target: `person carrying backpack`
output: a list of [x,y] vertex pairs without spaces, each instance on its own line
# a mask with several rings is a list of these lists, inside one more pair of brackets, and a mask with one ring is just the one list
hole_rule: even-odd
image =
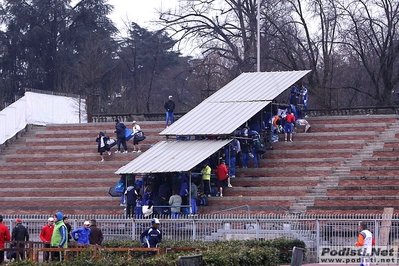
[[240,146],[240,142],[235,138],[233,138],[233,140],[229,145],[230,162],[229,165],[229,175],[231,178],[235,178],[236,168],[236,159],[238,155],[241,150]]
[[120,153],[120,145],[122,144],[124,149],[124,153],[126,153],[128,152],[126,140],[126,134],[125,129],[126,131],[126,126],[117,119],[115,121],[115,129],[114,133],[116,133],[117,139],[117,151],[114,153]]
[[96,141],[98,144],[98,152],[100,153],[101,161],[102,162],[104,162],[104,158],[103,153],[106,152],[107,152],[110,157],[111,154],[109,145],[107,145],[107,142],[110,138],[107,136],[106,136],[104,132],[100,132],[97,138],[96,137]]
[[[133,136],[134,134],[133,141],[133,153],[141,153],[141,151],[140,147],[139,142],[145,139],[145,137],[139,125],[138,125],[136,121],[133,121],[132,124],[133,125],[132,132]],[[139,138],[138,134],[141,134],[144,138],[143,137]]]

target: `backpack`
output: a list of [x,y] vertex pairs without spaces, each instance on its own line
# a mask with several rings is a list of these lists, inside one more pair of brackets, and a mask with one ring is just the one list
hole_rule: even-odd
[[234,142],[238,140],[233,141],[235,140],[233,140],[230,145],[230,156],[232,157],[236,157],[238,152],[238,147],[237,143]]
[[116,186],[115,185],[114,191],[118,193],[123,193],[125,189],[124,183],[120,181],[119,181]]
[[259,154],[264,154],[266,152],[266,148],[264,144],[264,143],[261,142],[260,139],[255,139],[253,143],[254,144],[255,152]]

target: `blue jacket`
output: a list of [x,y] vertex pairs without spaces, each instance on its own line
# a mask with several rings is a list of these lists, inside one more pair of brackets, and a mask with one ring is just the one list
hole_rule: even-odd
[[[77,241],[78,244],[90,244],[89,237],[91,232],[90,228],[81,227],[81,228],[76,229],[72,231],[72,236],[75,241]],[[76,238],[76,234],[78,234],[78,235]]]
[[125,131],[126,127],[123,123],[119,122],[115,125],[115,132],[117,136],[117,138],[122,138],[126,137],[125,135]]
[[129,205],[136,205],[137,193],[134,186],[130,186],[128,187],[127,188],[125,193],[126,195],[126,203]]
[[152,227],[150,227],[143,232],[140,237],[140,241],[141,243],[146,245],[149,248],[156,248],[158,243],[162,241],[162,234],[160,230],[156,228]]

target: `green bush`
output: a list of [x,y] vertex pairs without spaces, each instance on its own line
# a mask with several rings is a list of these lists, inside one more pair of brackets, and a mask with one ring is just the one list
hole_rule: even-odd
[[[291,251],[294,246],[305,248],[304,242],[297,240],[288,240],[281,238],[282,239],[269,240],[265,241],[257,240],[237,241],[213,241],[209,242],[193,241],[177,241],[165,240],[160,244],[160,248],[189,247],[193,247],[206,250],[200,251],[203,257],[204,265],[210,266],[215,265],[233,265],[242,266],[246,265],[261,266],[275,266],[281,264],[289,264],[291,257]],[[60,262],[36,263],[29,260],[8,263],[11,266],[36,266],[40,265],[57,266],[176,266],[178,257],[197,254],[193,251],[175,251],[157,256],[149,256],[145,253],[133,253],[129,259],[125,253],[108,251],[101,251],[101,259],[96,258],[88,251],[84,251],[75,258]],[[111,240],[104,243],[103,247],[141,247],[140,241],[116,240]]]

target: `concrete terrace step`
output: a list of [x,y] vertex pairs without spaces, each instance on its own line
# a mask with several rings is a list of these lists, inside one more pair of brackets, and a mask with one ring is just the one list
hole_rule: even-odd
[[[13,180],[13,184],[18,184],[18,187],[10,187],[9,184],[4,184],[0,186],[0,191],[16,191],[20,190],[27,191],[39,189],[43,189],[44,191],[47,189],[52,189],[57,188],[57,191],[64,188],[70,190],[72,186],[73,188],[80,189],[78,186],[82,185],[87,184],[87,180],[78,179],[76,178],[56,180],[51,180],[50,183],[48,179],[43,179],[25,180],[27,179],[19,179]],[[91,187],[89,188],[95,191],[99,191],[99,189],[105,189],[107,193],[110,187],[116,184],[115,179],[109,179],[105,180],[103,179],[101,180],[90,180]],[[51,183],[51,187],[43,187],[43,185],[48,185]],[[88,189],[85,185],[82,189]]]
[[291,158],[287,156],[285,157],[275,159],[267,158],[263,160],[261,159],[263,161],[273,164],[279,164],[277,163],[283,164],[288,163],[286,164],[297,163],[313,163],[318,165],[319,166],[321,165],[318,163],[329,162],[341,162],[342,160],[343,159],[339,157],[333,158],[313,158],[310,161],[308,157],[299,157]]
[[396,196],[397,194],[397,186],[386,186],[378,187],[372,186],[368,187],[366,186],[362,186],[362,188],[348,188],[343,190],[341,189],[337,190],[332,188],[327,191],[327,197],[347,197],[362,196],[367,195],[371,196],[375,196],[377,197],[382,195],[387,196]]
[[[95,138],[44,138],[40,138],[38,139],[26,139],[26,145],[29,146],[47,146],[55,144],[59,144],[68,143],[69,145],[78,146],[82,145],[93,146],[97,147],[97,142],[96,144]],[[155,143],[161,140],[165,140],[166,139],[162,136],[148,136],[144,141],[148,143],[149,142]]]
[[315,124],[351,124],[355,122],[364,123],[364,121],[367,121],[367,123],[394,123],[398,120],[398,116],[396,115],[349,115],[347,116],[329,116],[313,117],[311,116],[305,119],[307,119],[310,123],[310,121]]
[[315,176],[321,177],[328,176],[331,172],[331,167],[317,168],[317,167],[312,169],[311,167],[296,169],[299,167],[294,167],[292,168],[288,168],[284,169],[278,168],[249,168],[243,169],[237,172],[236,173],[236,177],[240,178],[243,177],[264,177],[283,178],[281,177],[288,178],[292,178],[293,181],[297,179],[303,177],[310,176],[317,177]]
[[390,165],[388,164],[389,165],[375,166],[356,166],[350,167],[351,172],[358,171],[370,171],[387,170],[399,170],[399,164]]
[[[369,141],[374,140],[377,135],[376,133],[373,135],[356,135],[356,132],[352,132],[354,133],[353,135],[339,136],[322,136],[318,135],[310,136],[305,136],[297,134],[294,134],[293,138],[295,142],[301,141],[305,139],[307,140],[310,139],[314,142],[317,141],[324,141],[343,140],[347,140],[345,141],[354,140],[367,140]],[[280,136],[279,140],[284,140],[284,136]],[[328,135],[330,132],[326,134]]]
[[361,129],[358,131],[374,131],[377,129],[381,129],[386,130],[384,129],[388,126],[392,124],[390,123],[376,122],[377,123],[370,122],[366,120],[368,122],[364,122],[356,123],[356,121],[346,124],[338,123],[340,124],[330,124],[332,123],[324,124],[311,124],[312,130],[315,129],[323,129],[321,128],[330,129],[341,129],[342,132],[346,132],[344,131],[350,132],[356,129]]
[[57,163],[59,162],[49,163],[33,163],[19,164],[2,166],[0,169],[0,174],[1,172],[16,171],[29,171],[29,170],[33,171],[42,170],[49,171],[62,170],[66,171],[75,170],[83,170],[87,171],[90,170],[98,164],[97,168],[104,170],[112,170],[116,171],[116,170],[124,165],[124,163],[116,162],[106,162],[108,163],[97,161],[99,162],[91,162],[90,164],[86,163],[81,163],[83,164],[77,166],[75,162]]
[[399,157],[399,149],[397,150],[390,149],[386,149],[384,150],[376,151],[375,149],[373,152],[373,157],[380,158],[389,157],[393,156],[394,157]]
[[324,142],[316,141],[314,142],[310,140],[308,141],[296,141],[294,136],[293,142],[281,142],[281,141],[273,143],[274,149],[283,150],[340,150],[358,150],[362,149],[366,145],[366,141],[358,140],[347,141],[343,140],[337,141],[336,142],[330,141],[322,141]]
[[[272,197],[277,197],[280,201],[286,197],[297,197],[304,196],[308,190],[308,187],[298,187],[293,188],[285,187],[275,187],[267,189],[263,187],[254,188],[256,187],[236,187],[230,188],[222,193],[225,196],[241,196],[245,195],[245,197],[260,196],[267,196],[269,200]],[[231,183],[235,186],[236,184],[233,182]],[[280,196],[284,194],[284,197]]]
[[341,180],[339,181],[339,185],[340,187],[361,186],[394,186],[398,184],[398,180],[397,176],[390,176],[385,177],[368,177],[365,179],[361,179],[358,177],[351,177],[351,179],[347,178],[345,180]]
[[[35,175],[44,176],[48,175],[51,176],[56,177],[59,175],[69,175],[67,174],[83,176],[81,177],[83,178],[91,174],[98,175],[107,174],[107,173],[111,174],[115,174],[115,169],[102,169],[97,167],[97,168],[87,170],[81,169],[77,169],[59,170],[61,169],[54,170],[50,172],[46,170],[40,169],[33,172],[31,171],[18,170],[14,171],[0,171],[0,175],[10,176],[11,177],[21,175],[26,175],[37,176]],[[5,177],[0,177],[3,178]]]
[[61,187],[47,188],[49,189],[43,188],[23,188],[13,189],[7,190],[1,189],[2,197],[12,197],[17,193],[22,194],[26,197],[34,198],[41,197],[67,197],[71,196],[80,197],[99,197],[104,196],[109,197],[108,190],[109,190],[109,186],[107,187],[101,187],[79,188],[65,188]]
[[[336,204],[338,202],[345,200],[350,200],[352,204],[357,203],[363,201],[363,204],[368,201],[381,201],[385,203],[389,201],[393,201],[392,204],[397,204],[399,205],[399,195],[378,196],[368,195],[362,195],[354,196],[350,195],[348,196],[335,196],[319,197],[315,197],[315,200],[321,202],[321,201],[325,203],[330,202],[330,205]],[[384,204],[387,206],[392,205],[390,204]]]
[[[6,158],[6,162],[12,164],[40,163],[70,162],[74,162],[77,164],[84,162],[96,162],[100,161],[100,157],[98,153],[75,154],[67,153],[58,153],[55,157],[54,154],[37,154],[33,157],[28,154],[24,154],[8,155]],[[104,156],[106,163],[111,161],[116,162],[125,162],[125,163],[129,162],[143,153],[130,153],[130,156],[126,156],[126,154],[117,154],[109,156],[105,152]]]
[[[92,137],[96,138],[99,132],[92,130],[94,129],[88,128],[84,128],[86,129],[82,129],[64,130],[63,131],[57,130],[52,130],[48,129],[45,131],[40,131],[36,132],[36,137],[39,138],[45,138],[50,136],[56,138],[63,137],[63,136],[67,137],[72,135],[74,137],[80,137],[78,136],[87,137]],[[158,128],[153,127],[151,128],[143,129],[143,130],[146,135],[159,135],[160,131],[161,131],[165,128],[162,127]],[[115,133],[114,132],[115,128],[108,128],[101,131],[103,132],[110,137],[115,137]]]
[[[294,133],[294,143],[273,142],[274,150],[268,150],[259,163],[260,168],[251,168],[254,162],[250,161],[250,168],[237,168],[236,178],[231,178],[232,188],[224,189],[224,198],[216,197],[208,198],[208,206],[199,207],[200,213],[210,213],[232,207],[248,205],[253,213],[278,213],[297,210],[312,212],[351,212],[355,211],[382,212],[382,206],[389,206],[388,202],[398,200],[395,193],[397,189],[397,174],[399,169],[396,165],[399,151],[399,124],[397,115],[368,116],[312,117],[307,119],[313,127],[310,133]],[[100,164],[95,139],[99,131],[106,132],[110,137],[114,137],[114,123],[51,125],[35,128],[18,139],[0,155],[0,181],[5,184],[0,190],[3,197],[0,201],[0,207],[9,213],[26,213],[49,214],[61,209],[68,214],[123,214],[123,207],[119,206],[120,198],[113,198],[108,195],[109,187],[116,184],[120,177],[114,173],[121,166],[136,158],[137,154],[113,154],[109,157],[105,156],[106,162]],[[141,143],[142,150],[146,150],[152,145],[163,139],[159,134],[164,128],[164,121],[138,122],[148,138]],[[364,198],[364,192],[370,193],[371,198]],[[132,151],[132,144],[130,140],[127,147]],[[124,123],[130,129],[131,123]]]
[[[81,153],[95,154],[100,155],[97,151],[97,146],[48,146],[43,148],[31,147],[22,147],[15,150],[15,154],[33,154],[37,155],[48,154],[52,154],[53,156],[57,156],[57,154],[70,154]],[[139,144],[143,153],[150,148],[151,144]],[[132,153],[133,149],[133,145],[129,144],[127,146],[129,152]],[[114,154],[116,150],[115,146],[109,150]],[[123,154],[117,154],[117,156],[128,156],[122,153]],[[121,149],[123,152],[123,148],[121,145]]]
[[[106,129],[112,130],[112,133],[115,129],[115,123],[111,123],[108,122],[104,123],[87,123],[65,124],[49,124],[45,126],[46,130],[53,131],[79,130],[85,129],[89,129],[97,132],[102,131],[104,131],[104,127]],[[143,130],[151,128],[160,128],[164,129],[165,127],[165,122],[163,121],[138,121],[138,123]],[[131,122],[123,122],[126,126],[127,128],[131,129],[132,125],[131,126]]]
[[254,178],[241,177],[239,178],[231,178],[231,183],[236,187],[242,187],[246,188],[259,187],[265,188],[278,187],[282,186],[285,187],[289,187],[294,185],[299,187],[305,186],[308,187],[316,186],[318,184],[320,177],[315,177],[311,178],[311,177],[305,179],[299,180],[301,179],[296,179],[294,184],[292,178],[268,178],[264,177]]
[[341,158],[337,158],[333,159],[327,158],[329,159],[314,159],[314,161],[311,161],[307,159],[305,160],[295,159],[291,159],[293,160],[285,159],[288,161],[283,162],[279,165],[278,160],[265,160],[259,161],[259,163],[258,164],[260,168],[281,168],[281,164],[283,164],[286,168],[307,167],[311,167],[316,165],[319,167],[338,167],[345,161]]
[[329,125],[331,126],[326,126],[320,127],[312,126],[309,133],[332,132],[340,133],[344,131],[349,132],[355,132],[362,131],[364,126],[370,126],[373,131],[378,132],[382,132],[387,128],[383,126],[385,125],[378,126],[366,125],[355,127],[340,128],[338,125]]

